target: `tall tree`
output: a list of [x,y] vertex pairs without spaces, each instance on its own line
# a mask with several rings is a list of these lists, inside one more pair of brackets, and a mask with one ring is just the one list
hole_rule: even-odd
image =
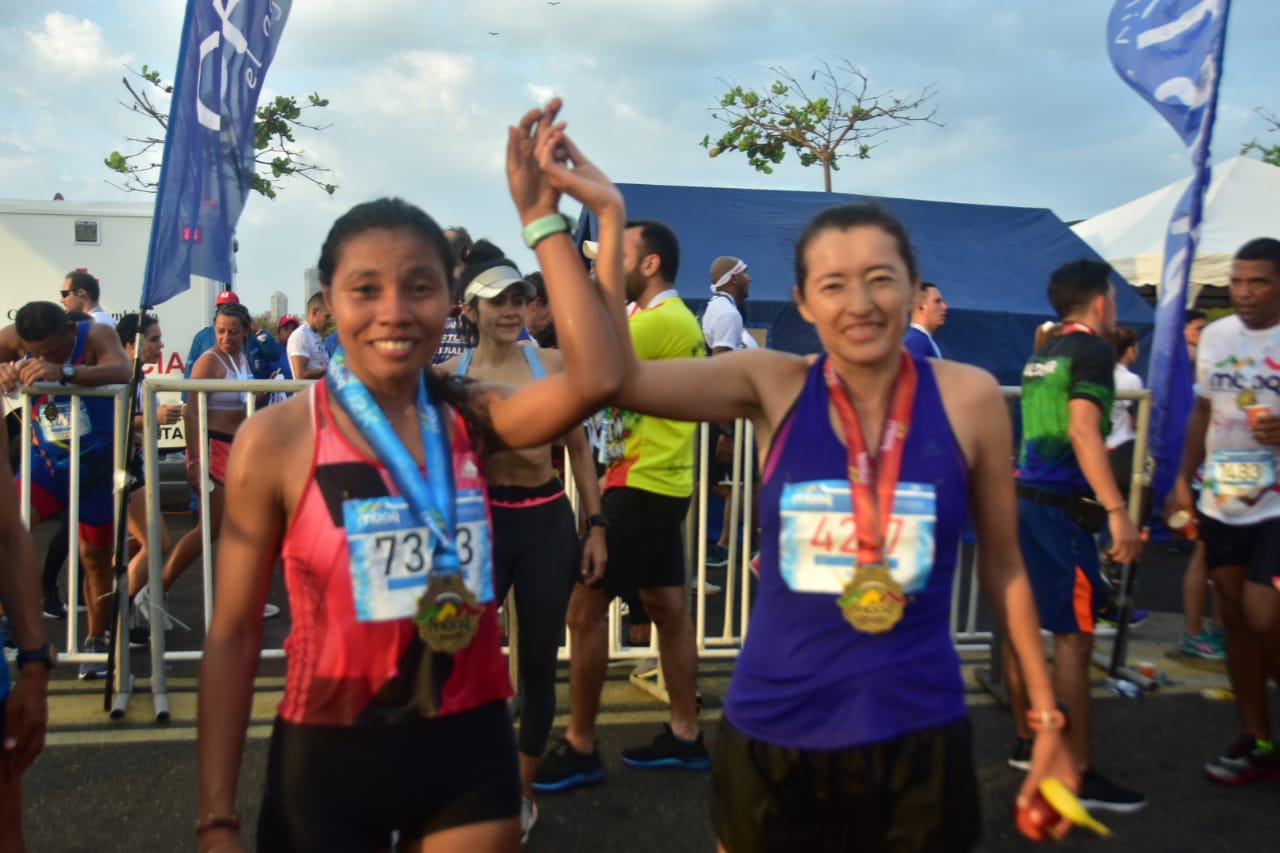
[[[313,184],[330,196],[338,187],[325,180],[330,170],[314,162],[297,143],[294,136],[295,128],[321,132],[330,125],[319,125],[302,120],[306,111],[326,108],[330,101],[313,92],[301,104],[296,96],[278,96],[257,108],[255,127],[256,161],[259,167],[253,178],[252,190],[273,200],[287,178],[298,177]],[[127,69],[137,80],[136,84],[127,76],[121,80],[129,95],[129,101],[120,101],[121,105],[158,123],[162,130],[159,136],[127,137],[128,141],[135,150],[126,154],[114,149],[103,162],[110,170],[124,176],[123,185],[112,184],[128,191],[156,192],[168,113],[151,98],[153,89],[171,95],[173,88],[172,83],[163,82],[158,71],[143,64],[141,71]]]
[[773,166],[782,162],[788,149],[794,150],[803,166],[821,164],[825,191],[832,191],[832,172],[838,170],[840,158],[868,159],[873,149],[884,143],[872,141],[890,131],[915,123],[942,124],[934,119],[936,107],[928,104],[936,94],[930,85],[914,96],[900,97],[889,91],[870,94],[868,74],[844,58],[835,67],[823,60],[804,85],[782,67],[769,67],[778,77],[768,89],[762,92],[721,81],[730,87],[716,107],[708,108],[713,118],[729,127],[714,143],[707,134],[700,143],[714,158],[727,151],[742,152],[757,171],[771,175]]
[[[1241,147],[1241,154],[1257,153],[1263,161],[1280,167],[1280,143],[1264,147],[1256,138]],[[1280,130],[1280,119],[1274,114],[1266,111],[1259,107],[1256,111],[1269,125],[1267,132],[1274,133]]]

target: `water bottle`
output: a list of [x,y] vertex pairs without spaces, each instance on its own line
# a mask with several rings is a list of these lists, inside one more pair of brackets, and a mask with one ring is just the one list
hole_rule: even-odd
[[1106,687],[1121,696],[1132,699],[1141,699],[1144,694],[1143,689],[1137,684],[1126,679],[1108,677],[1105,681]]

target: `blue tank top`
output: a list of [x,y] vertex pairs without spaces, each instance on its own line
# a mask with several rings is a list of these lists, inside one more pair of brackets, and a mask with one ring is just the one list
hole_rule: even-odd
[[[33,421],[35,425],[33,439],[36,453],[49,471],[56,474],[67,474],[69,466],[72,397],[47,395],[34,400]],[[114,400],[110,397],[86,397],[79,398],[82,418],[86,431],[82,434],[80,448],[82,455],[110,453],[114,430],[113,420]],[[86,363],[88,330],[94,325],[90,320],[77,323],[76,340],[68,364],[79,365]]]
[[959,658],[950,633],[949,616],[959,534],[967,514],[968,471],[941,402],[932,368],[926,359],[916,359],[919,378],[899,482],[931,484],[936,493],[935,560],[927,584],[912,597],[899,624],[878,636],[857,631],[846,622],[833,594],[793,592],[779,571],[780,503],[784,484],[826,480],[847,481],[847,451],[832,428],[822,357],[810,368],[802,393],[777,431],[767,457],[760,490],[761,540],[758,589],[746,639],[726,698],[724,715],[747,736],[772,744],[810,749],[836,749],[888,740],[904,733],[948,722],[966,714]]
[[[533,381],[546,377],[547,373],[537,352],[537,347],[530,345],[519,345],[523,351],[526,362],[530,368]],[[456,369],[456,375],[463,376],[468,374],[475,350],[469,349],[462,353]]]

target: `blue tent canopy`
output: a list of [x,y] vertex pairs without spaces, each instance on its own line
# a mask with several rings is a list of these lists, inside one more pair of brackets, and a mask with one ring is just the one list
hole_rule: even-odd
[[[714,258],[724,255],[740,256],[749,264],[752,280],[750,299],[746,304],[747,326],[766,330],[768,347],[801,353],[816,352],[820,346],[815,332],[797,313],[792,298],[795,241],[805,224],[822,208],[855,201],[879,201],[906,225],[924,281],[936,282],[949,306],[948,321],[936,337],[945,357],[978,365],[992,372],[1002,384],[1016,385],[1032,347],[1036,325],[1055,316],[1045,296],[1049,274],[1064,262],[1097,255],[1050,210],[810,192],[620,184],[630,219],[658,219],[671,227],[681,242],[681,264],[676,286],[696,313],[710,296],[708,271]],[[1115,274],[1119,324],[1134,328],[1145,342],[1153,325],[1153,311],[1123,279]],[[579,226],[578,240],[591,238],[596,232],[595,220],[584,210]]]

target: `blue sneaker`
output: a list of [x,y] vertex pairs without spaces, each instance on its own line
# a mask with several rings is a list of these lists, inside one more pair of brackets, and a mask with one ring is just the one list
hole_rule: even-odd
[[540,793],[556,793],[566,791],[576,787],[597,784],[604,780],[605,772],[597,749],[593,749],[590,753],[579,753],[567,740],[563,738],[543,757],[532,785],[534,790]]
[[669,725],[664,725],[664,730],[649,745],[623,750],[623,760],[629,766],[648,769],[661,768],[680,768],[697,771],[710,770],[710,756],[705,747],[702,733],[693,741],[683,740],[675,736]]

